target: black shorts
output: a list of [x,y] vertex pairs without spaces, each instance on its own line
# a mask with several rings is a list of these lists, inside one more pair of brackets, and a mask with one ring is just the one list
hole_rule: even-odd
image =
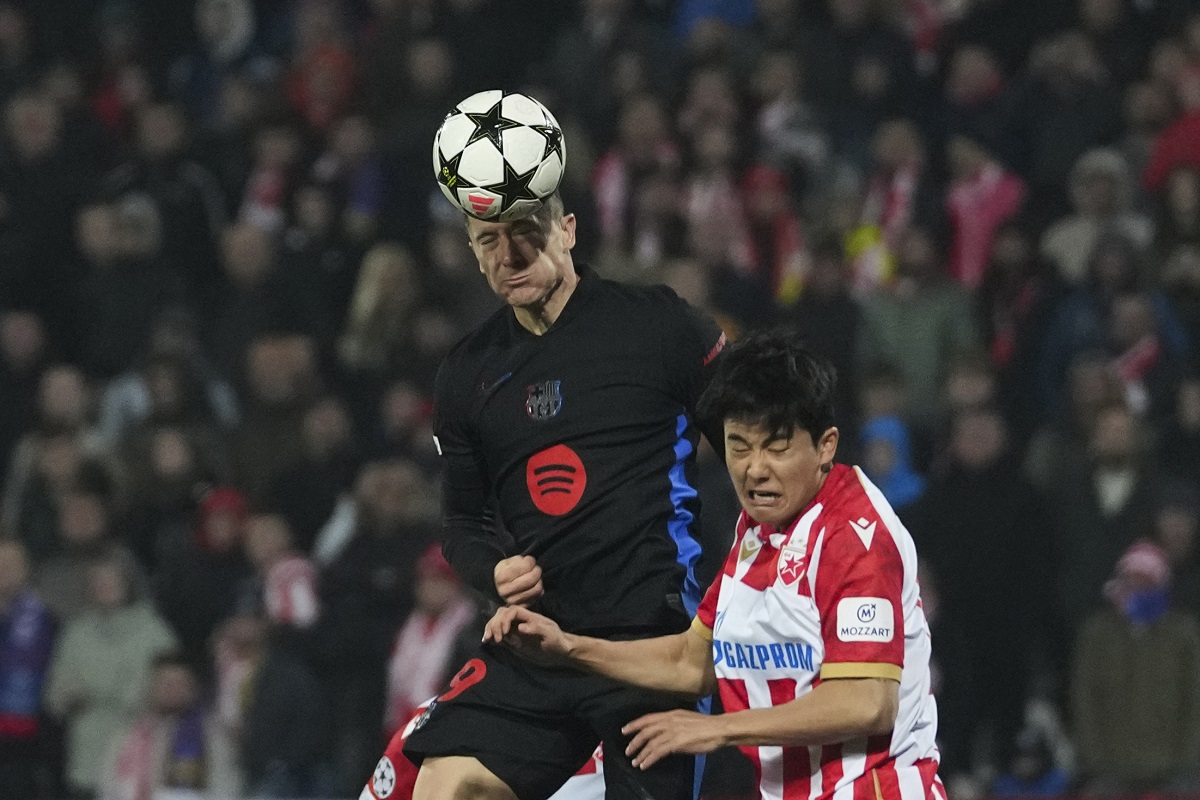
[[405,755],[418,765],[427,756],[472,756],[508,785],[520,800],[545,800],[585,764],[599,742],[603,741],[606,800],[692,800],[696,759],[692,756],[674,755],[644,771],[633,767],[624,752],[630,738],[619,733],[622,726],[644,714],[681,708],[694,708],[694,704],[668,695],[634,688],[571,668],[546,667],[530,663],[505,646],[486,644],[457,674],[449,687],[418,722],[404,748]]

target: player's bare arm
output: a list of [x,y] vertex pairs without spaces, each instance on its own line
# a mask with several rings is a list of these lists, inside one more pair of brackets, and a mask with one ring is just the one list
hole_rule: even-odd
[[542,655],[551,655],[593,672],[634,686],[693,697],[708,696],[716,687],[711,644],[691,629],[679,634],[639,640],[613,641],[566,633],[553,620],[522,607],[511,606],[498,610],[486,626],[484,642],[506,642],[519,649],[528,649]]
[[712,716],[683,711],[676,711],[646,715],[626,725],[622,732],[633,737],[627,749],[635,766],[644,770],[671,753],[704,754],[723,746],[815,746],[840,743],[856,737],[889,734],[895,723],[899,702],[899,682],[882,678],[825,680],[803,697],[782,705]]
[[519,555],[504,559],[497,563],[493,573],[497,591],[502,600],[510,606],[525,606],[543,595],[542,571],[533,556]]

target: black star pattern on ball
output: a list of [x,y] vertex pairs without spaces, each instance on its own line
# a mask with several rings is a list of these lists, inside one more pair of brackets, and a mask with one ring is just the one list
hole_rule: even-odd
[[439,146],[438,150],[439,166],[437,177],[438,182],[453,191],[458,183],[458,172],[459,166],[462,156],[461,150],[450,159],[446,159]]
[[501,117],[502,96],[488,111],[481,113],[469,113],[465,115],[477,126],[465,146],[485,138],[489,139],[498,151],[503,153],[501,138],[503,130],[520,127],[520,123]]
[[531,127],[542,134],[546,139],[546,144],[542,159],[543,161],[553,153],[557,153],[560,163],[563,161],[563,149],[562,145],[563,137],[562,131],[554,125],[544,124],[546,125],[536,125]]
[[534,200],[538,199],[528,187],[536,174],[536,168],[519,176],[505,159],[504,164],[505,177],[503,182],[485,188],[501,196],[501,204],[500,213],[504,213],[516,202],[520,200]]

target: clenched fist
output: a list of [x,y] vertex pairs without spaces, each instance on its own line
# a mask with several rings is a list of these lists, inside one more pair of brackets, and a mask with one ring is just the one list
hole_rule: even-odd
[[528,607],[533,601],[544,593],[542,581],[542,571],[533,557],[528,555],[519,555],[504,559],[497,563],[494,569],[494,580],[498,593],[506,604]]

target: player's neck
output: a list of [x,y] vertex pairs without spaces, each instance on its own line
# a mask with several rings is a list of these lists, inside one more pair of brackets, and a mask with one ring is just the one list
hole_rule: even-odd
[[524,306],[515,306],[513,310],[519,324],[528,331],[539,336],[547,332],[560,315],[579,282],[579,275],[573,270],[568,270],[538,302]]

